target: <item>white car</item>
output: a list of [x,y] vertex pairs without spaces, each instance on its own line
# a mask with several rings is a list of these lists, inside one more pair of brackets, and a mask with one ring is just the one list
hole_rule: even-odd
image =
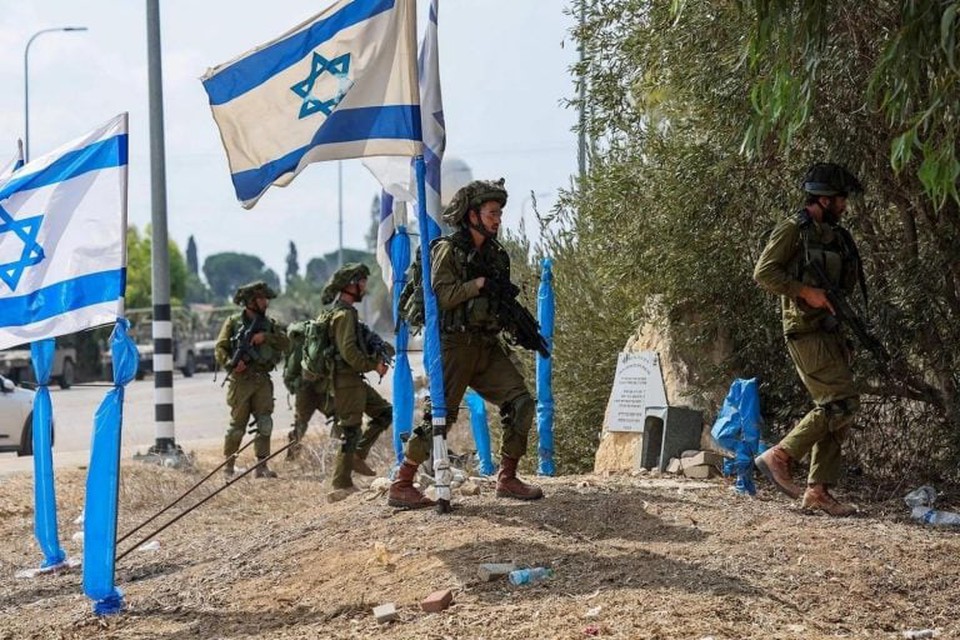
[[33,404],[35,392],[15,385],[12,381],[0,375],[0,451],[14,451],[20,456],[32,455],[33,450],[32,427],[32,420]]

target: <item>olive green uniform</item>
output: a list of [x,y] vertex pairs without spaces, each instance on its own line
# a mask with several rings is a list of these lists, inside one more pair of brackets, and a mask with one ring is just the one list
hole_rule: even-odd
[[[272,319],[267,319],[266,339],[261,345],[251,348],[251,357],[242,373],[229,372],[227,402],[231,409],[230,425],[225,434],[224,455],[229,457],[238,450],[251,416],[255,419],[257,435],[254,446],[256,456],[261,459],[270,455],[270,438],[273,426],[272,415],[274,408],[273,385],[269,372],[282,360],[283,353],[289,346],[288,338],[282,326]],[[215,355],[220,366],[226,368],[232,358],[235,347],[234,338],[254,321],[242,312],[229,317],[222,326],[215,347]]]
[[788,350],[803,383],[816,405],[779,444],[795,460],[810,454],[809,484],[836,484],[841,474],[843,441],[859,407],[859,397],[850,367],[851,353],[834,317],[826,309],[812,309],[798,297],[801,285],[824,288],[808,265],[815,260],[821,265],[833,284],[851,293],[858,281],[859,267],[856,249],[848,232],[825,222],[817,223],[803,211],[787,218],[775,227],[755,267],[754,278],[764,288],[781,296],[783,330]]
[[[457,419],[460,404],[467,387],[472,387],[482,398],[500,407],[503,429],[499,455],[517,459],[525,454],[534,412],[534,403],[520,371],[511,356],[511,350],[500,337],[502,327],[496,314],[497,298],[480,291],[473,280],[480,276],[489,277],[495,273],[502,279],[509,280],[510,272],[509,255],[494,238],[487,239],[479,249],[474,248],[468,230],[463,229],[439,239],[431,246],[432,282],[441,316],[441,342],[447,422],[452,425]],[[417,428],[407,444],[405,454],[408,460],[420,464],[431,454],[431,428],[424,424]]]
[[[334,488],[341,489],[353,486],[350,477],[353,456],[365,459],[378,437],[392,424],[392,405],[367,383],[363,374],[375,370],[380,360],[377,355],[369,353],[361,338],[361,325],[356,307],[339,300],[334,305],[329,327],[331,342],[336,348],[333,379],[333,412],[342,442],[341,451],[343,462],[338,462],[338,468],[333,479]],[[362,418],[365,413],[370,419],[366,429],[362,431]]]
[[318,411],[325,416],[333,415],[333,402],[330,394],[329,380],[315,381],[309,381],[303,378],[298,385],[294,400],[294,428],[289,437],[290,440],[301,441],[306,432],[309,422],[314,413]]

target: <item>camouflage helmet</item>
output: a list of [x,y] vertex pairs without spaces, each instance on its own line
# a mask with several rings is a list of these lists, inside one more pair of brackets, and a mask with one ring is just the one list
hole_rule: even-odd
[[864,190],[859,180],[844,167],[833,163],[815,163],[808,170],[803,180],[802,189],[808,194],[818,196],[841,196],[845,197],[850,193],[862,193]]
[[355,262],[345,264],[330,277],[324,287],[321,300],[323,304],[329,304],[334,301],[339,293],[348,286],[359,281],[359,280],[368,278],[370,274],[369,268],[363,263]]
[[263,281],[256,281],[240,286],[237,290],[233,298],[233,303],[244,306],[258,297],[264,297],[270,299],[277,297],[277,293],[273,290]]
[[464,219],[470,209],[478,209],[484,203],[490,201],[498,201],[502,207],[506,205],[508,195],[504,185],[506,181],[502,178],[496,181],[488,180],[474,180],[458,190],[451,201],[444,210],[442,214],[443,221],[454,226],[459,225]]

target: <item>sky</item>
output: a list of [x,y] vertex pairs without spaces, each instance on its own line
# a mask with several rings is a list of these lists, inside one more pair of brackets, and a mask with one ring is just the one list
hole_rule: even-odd
[[[310,259],[338,249],[338,163],[312,164],[286,188],[271,188],[250,212],[236,202],[224,151],[199,77],[208,69],[272,39],[327,7],[328,0],[168,0],[160,2],[168,222],[169,237],[184,250],[190,235],[195,236],[200,262],[213,253],[232,251],[257,255],[282,278],[290,240],[297,245],[301,270]],[[576,113],[562,103],[575,95],[570,68],[578,57],[570,31],[575,19],[564,12],[569,0],[439,0],[439,57],[447,137],[447,156],[465,160],[476,178],[504,178],[511,194],[503,224],[515,230],[524,216],[528,231],[537,229],[529,195],[535,193],[540,211],[548,210],[577,169]],[[146,0],[0,0],[4,18],[0,30],[0,87],[0,166],[12,157],[24,130],[24,50],[31,35],[44,28],[86,26],[87,32],[51,32],[37,37],[29,51],[29,112],[31,157],[39,157],[126,110],[130,114],[129,223],[143,230],[151,218],[146,23]],[[381,188],[359,160],[343,161],[343,246],[365,249],[372,201]],[[418,0],[421,31],[427,15],[427,1]]]

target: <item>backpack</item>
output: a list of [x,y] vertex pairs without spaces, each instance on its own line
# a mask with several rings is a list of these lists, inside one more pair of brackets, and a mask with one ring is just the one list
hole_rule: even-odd
[[295,394],[303,381],[314,382],[328,378],[332,370],[332,357],[336,351],[329,338],[329,323],[332,313],[326,312],[316,320],[305,320],[292,323],[287,330],[290,346],[285,358],[283,380],[289,393]]
[[315,320],[304,321],[304,333],[302,355],[300,365],[303,379],[312,382],[323,382],[329,380],[333,372],[334,358],[337,354],[336,347],[330,337],[330,327],[333,311],[328,309]]

